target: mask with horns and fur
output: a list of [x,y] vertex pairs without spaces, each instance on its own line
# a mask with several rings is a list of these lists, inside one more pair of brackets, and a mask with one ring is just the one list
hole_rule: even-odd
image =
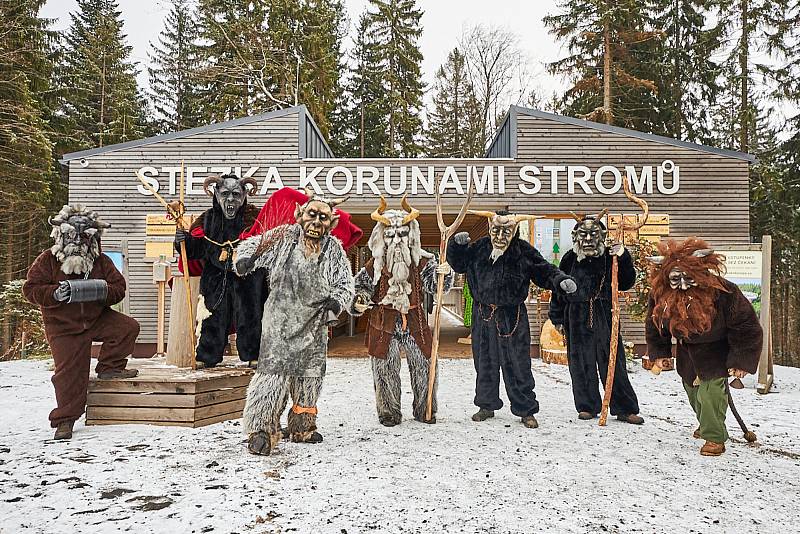
[[72,205],[64,205],[57,215],[50,218],[49,222],[53,228],[50,235],[54,240],[54,245],[50,248],[51,252],[61,264],[61,270],[66,274],[86,274],[92,271],[94,261],[100,256],[100,237],[105,229],[111,225],[101,220],[96,212],[86,209],[81,203]]
[[708,331],[711,327],[716,312],[714,304],[720,291],[726,291],[721,277],[725,273],[724,256],[715,253],[704,240],[694,238],[690,238],[682,242],[671,240],[657,244],[661,255],[647,258],[656,265],[650,272],[651,296],[655,304],[651,319],[660,330],[666,324],[671,335],[677,338],[685,338]]
[[602,220],[608,210],[604,208],[601,212],[594,216],[571,213],[573,217],[577,222],[572,231],[571,235],[573,242],[573,250],[577,256],[577,260],[581,261],[587,257],[598,257],[604,254],[606,247],[605,241],[607,236],[607,229]]
[[[240,178],[231,174],[213,175],[206,178],[203,184],[203,188],[207,195],[213,196],[219,205],[226,219],[233,219],[241,207],[246,204],[247,196],[256,194],[258,186],[257,181],[253,177],[245,178]],[[213,187],[213,192],[209,189]]]
[[490,211],[478,211],[468,210],[469,213],[487,218],[489,223],[489,235],[492,246],[491,258],[493,262],[500,258],[510,244],[517,231],[518,225],[523,221],[534,221],[539,217],[531,215],[525,215],[513,214],[503,211],[494,212]]
[[420,228],[417,219],[420,213],[408,203],[405,195],[401,202],[402,209],[389,210],[385,198],[381,196],[380,205],[370,216],[376,223],[369,240],[368,245],[373,257],[373,282],[377,284],[385,265],[390,274],[389,287],[386,296],[380,304],[389,305],[403,313],[407,313],[410,305],[409,298],[411,291],[411,283],[409,279],[411,265],[418,266],[422,258],[432,258],[433,254],[422,250]]
[[320,240],[338,225],[339,217],[335,210],[336,206],[344,202],[347,198],[337,198],[329,199],[315,193],[313,189],[306,188],[305,193],[308,199],[304,205],[296,204],[295,215],[296,222],[301,226],[307,242],[315,243],[317,249]]

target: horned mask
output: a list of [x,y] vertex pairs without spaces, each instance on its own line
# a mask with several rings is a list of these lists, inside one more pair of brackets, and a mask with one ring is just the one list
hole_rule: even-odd
[[61,270],[66,274],[87,274],[91,272],[94,261],[100,256],[100,237],[105,229],[111,225],[101,220],[96,212],[87,209],[81,204],[64,205],[57,215],[50,218],[49,222],[53,228],[50,235],[54,240],[54,244],[51,248],[51,252],[61,264]]
[[487,218],[489,222],[489,236],[492,246],[491,258],[494,263],[508,248],[517,231],[519,224],[524,221],[534,221],[539,217],[531,215],[512,214],[502,211],[497,212],[487,211],[475,211],[469,210],[469,213]]
[[219,205],[226,219],[233,219],[241,208],[246,204],[247,196],[255,194],[258,188],[257,182],[253,177],[240,178],[231,174],[224,175],[213,175],[206,178],[203,184],[203,188],[206,194],[213,197]]
[[304,205],[296,204],[295,213],[296,222],[301,226],[307,241],[319,243],[322,238],[330,233],[337,225],[340,217],[335,208],[346,200],[346,198],[327,198],[316,194],[313,189],[307,188],[304,191],[308,199]]
[[572,217],[577,221],[572,231],[573,249],[579,262],[588,257],[598,257],[604,254],[606,246],[607,229],[602,220],[608,210],[604,209],[595,216],[571,213]]

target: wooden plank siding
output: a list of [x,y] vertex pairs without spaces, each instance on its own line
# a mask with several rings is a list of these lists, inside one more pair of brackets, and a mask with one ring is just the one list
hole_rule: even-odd
[[[127,241],[129,271],[128,276],[129,313],[142,325],[138,343],[153,343],[156,339],[157,312],[156,308],[157,290],[152,280],[152,259],[145,259],[145,227],[146,215],[164,213],[163,207],[152,197],[142,195],[138,190],[137,170],[144,166],[160,167],[179,166],[183,160],[186,166],[241,166],[245,173],[250,166],[260,166],[255,178],[262,183],[270,166],[279,166],[283,178],[293,183],[299,182],[299,138],[298,113],[281,117],[142,146],[107,152],[87,157],[88,166],[83,167],[78,159],[69,160],[70,189],[69,194],[70,202],[81,202],[98,211],[112,226],[103,237],[104,246],[117,248],[123,240]],[[203,194],[187,195],[185,200],[188,213],[199,214],[210,207],[209,198]],[[161,194],[167,201],[176,200],[178,195],[169,195],[166,176],[160,175]],[[251,197],[250,201],[261,207],[265,197]],[[172,235],[163,238],[151,237],[146,239],[172,241]],[[195,185],[195,190],[202,190],[201,185]]]
[[[401,167],[405,167],[410,180],[412,166],[427,172],[429,165],[440,178],[448,166],[454,167],[463,186],[467,167],[475,167],[479,174],[485,166],[504,167],[506,194],[480,194],[473,202],[474,209],[509,209],[516,212],[542,215],[597,211],[606,207],[613,213],[637,213],[637,209],[620,191],[612,195],[600,194],[590,179],[591,195],[576,187],[575,194],[567,194],[567,172],[560,173],[559,194],[550,193],[550,174],[541,168],[548,165],[582,165],[593,173],[604,164],[618,167],[625,177],[624,166],[653,166],[654,193],[643,195],[654,212],[670,215],[670,237],[702,236],[713,244],[749,243],[748,160],[688,146],[681,146],[618,131],[608,131],[577,124],[572,120],[531,116],[513,107],[491,152],[496,158],[466,159],[318,159],[300,156],[326,154],[324,143],[311,138],[316,134],[303,110],[279,116],[139,146],[98,153],[87,157],[88,166],[83,167],[78,159],[70,160],[70,202],[82,202],[99,211],[112,225],[104,237],[105,245],[118,247],[125,238],[129,256],[129,288],[130,312],[142,325],[139,343],[156,341],[156,288],[151,279],[151,260],[144,260],[145,215],[163,212],[157,201],[138,192],[135,171],[144,166],[179,166],[182,159],[187,166],[227,165],[244,167],[260,166],[255,176],[262,185],[269,167],[276,167],[285,186],[299,187],[302,166],[309,174],[318,168],[317,182],[327,194],[324,177],[334,167],[345,167],[356,177],[358,167],[391,168],[392,184],[397,187]],[[671,195],[661,194],[656,187],[656,168],[667,159],[680,167],[680,190]],[[343,208],[354,214],[369,214],[376,206],[379,198],[368,189],[359,195],[354,186]],[[519,191],[521,167],[533,164],[540,169],[541,191],[531,196]],[[410,202],[428,216],[434,213],[435,197],[422,192],[414,196],[409,188]],[[449,189],[443,196],[445,212],[454,217],[465,197]],[[643,340],[642,326],[625,318],[622,326],[627,339],[640,344]],[[211,205],[203,194],[186,196],[189,213],[200,213]],[[388,196],[391,208],[399,206],[400,194]],[[267,197],[259,195],[250,200],[260,207]],[[333,185],[341,188],[343,177],[340,171]],[[382,174],[376,185],[384,192]],[[160,175],[163,194],[167,180]],[[178,197],[165,193],[167,201]]]

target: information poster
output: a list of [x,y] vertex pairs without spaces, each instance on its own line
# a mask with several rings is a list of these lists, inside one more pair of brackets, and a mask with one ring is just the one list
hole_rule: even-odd
[[714,251],[726,257],[725,265],[727,271],[724,277],[734,283],[740,288],[744,295],[753,305],[757,314],[760,314],[762,287],[762,252],[749,250],[726,250],[723,249]]

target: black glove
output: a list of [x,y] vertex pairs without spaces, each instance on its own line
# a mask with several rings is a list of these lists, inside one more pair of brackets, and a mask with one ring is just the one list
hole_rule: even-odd
[[176,229],[174,241],[176,248],[180,248],[180,244],[186,241],[190,234],[185,230],[177,228],[179,229]]
[[63,281],[59,283],[59,287],[55,289],[53,295],[54,299],[59,302],[65,302],[69,299],[70,295],[70,287],[68,281]]
[[332,298],[327,298],[323,303],[323,308],[327,311],[331,311],[337,316],[342,312],[342,308],[339,302]]
[[249,256],[237,260],[236,265],[236,270],[237,274],[241,275],[245,275],[253,269],[256,260],[253,256]]
[[459,245],[466,245],[470,243],[471,239],[468,232],[458,232],[453,238],[455,243]]

